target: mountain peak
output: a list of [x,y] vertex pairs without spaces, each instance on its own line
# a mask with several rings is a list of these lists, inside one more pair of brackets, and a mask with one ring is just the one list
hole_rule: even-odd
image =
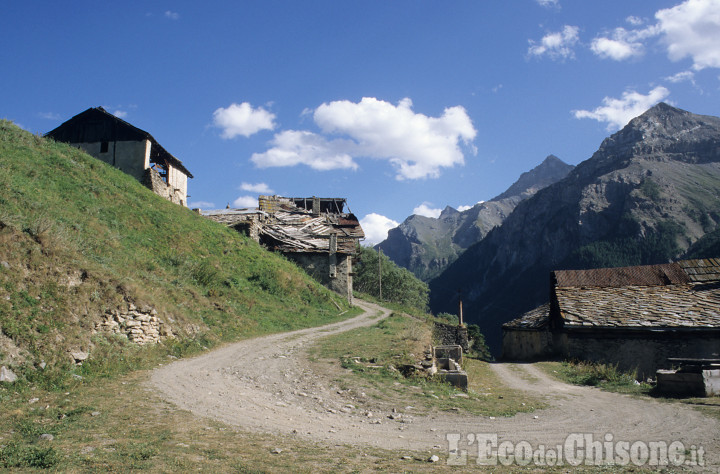
[[556,156],[553,154],[549,154],[545,159],[539,166],[544,166],[549,164],[553,164],[559,162],[565,164],[565,163]]
[[519,179],[504,192],[491,200],[495,201],[516,196],[526,197],[539,189],[555,182],[566,176],[574,167],[565,163],[556,156],[551,154],[546,157],[544,161],[531,170],[522,174]]
[[452,207],[448,205],[442,210],[442,211],[439,217],[440,219],[458,214],[461,212]]
[[643,124],[661,125],[665,128],[671,128],[686,119],[692,119],[694,117],[701,117],[687,111],[671,106],[664,102],[660,102],[629,122],[628,126],[635,128],[646,128]]
[[643,115],[661,115],[671,113],[686,115],[691,113],[690,112],[674,107],[664,102],[660,102],[646,111]]
[[717,140],[720,124],[720,118],[712,116],[698,115],[669,105],[661,102],[632,120],[622,129],[608,138],[602,143],[599,151],[614,148],[618,150],[634,149],[636,153],[640,153],[644,150],[654,153],[661,149],[667,152],[678,152],[690,146],[694,147],[700,143]]

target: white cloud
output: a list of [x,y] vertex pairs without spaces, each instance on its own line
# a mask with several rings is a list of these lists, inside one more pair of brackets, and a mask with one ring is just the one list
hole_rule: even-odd
[[627,43],[626,41],[602,37],[593,39],[591,46],[592,51],[597,55],[604,58],[608,58],[619,61],[634,56],[638,56],[642,55],[643,49],[642,44],[634,43]]
[[228,108],[218,108],[213,114],[213,122],[215,126],[222,129],[222,138],[231,139],[239,135],[248,137],[262,130],[272,130],[276,127],[274,121],[276,116],[261,107],[254,109],[247,101],[240,104],[233,103]]
[[371,213],[362,218],[360,221],[361,226],[365,234],[365,239],[364,243],[368,245],[374,245],[381,242],[387,238],[388,232],[391,229],[397,227],[399,223],[379,214]]
[[342,140],[327,141],[324,137],[310,132],[289,130],[276,134],[271,142],[272,148],[263,153],[256,153],[251,156],[251,160],[258,168],[293,166],[303,164],[317,170],[323,171],[335,169],[357,169],[358,165],[354,161],[348,150],[353,148],[353,144]]
[[241,196],[233,201],[232,206],[235,208],[253,208],[258,207],[258,201],[257,197],[249,196]]
[[[251,159],[258,167],[306,165],[318,170],[343,169],[358,169],[356,158],[364,157],[389,161],[396,168],[398,180],[438,177],[442,168],[464,164],[464,155],[460,147],[461,143],[471,147],[476,131],[464,108],[459,106],[446,108],[440,117],[430,117],[412,111],[412,101],[407,98],[400,101],[397,106],[375,98],[364,98],[357,103],[344,100],[321,104],[312,114],[323,135],[305,131],[284,131],[275,135],[271,149],[264,153],[252,155]],[[338,135],[342,138],[328,139],[330,135]]]
[[629,16],[626,18],[626,22],[633,26],[639,26],[643,24],[644,24],[645,20],[639,17],[633,16]]
[[623,28],[616,28],[610,37],[598,37],[593,40],[591,44],[591,50],[597,55],[603,58],[607,58],[619,61],[634,57],[638,57],[644,55],[644,44],[640,41],[646,37],[646,30],[629,31]]
[[665,80],[674,83],[678,83],[688,81],[694,85],[695,83],[694,76],[695,78],[694,72],[690,71],[684,71],[678,73],[671,76],[666,77]]
[[52,112],[41,112],[37,115],[41,118],[49,120],[54,120],[56,121],[61,119],[61,117],[59,114]]
[[536,2],[540,5],[544,7],[559,7],[559,0],[536,0]]
[[442,209],[436,208],[430,208],[431,203],[425,202],[418,206],[413,209],[413,214],[427,217],[438,218],[442,211]]
[[473,205],[462,205],[458,207],[457,208],[458,211],[462,212],[468,210],[472,208],[476,205],[481,204],[485,202],[486,201],[482,200],[477,202]]
[[527,53],[532,56],[541,56],[546,55],[553,59],[563,59],[574,58],[574,53],[573,48],[579,39],[579,28],[576,26],[565,25],[562,31],[546,34],[537,45],[534,40],[529,40],[530,46]]
[[624,92],[621,99],[606,97],[602,101],[604,105],[599,107],[592,111],[582,110],[573,111],[575,118],[590,118],[602,122],[606,122],[608,131],[613,131],[621,128],[625,125],[633,118],[641,114],[654,105],[666,98],[670,94],[669,90],[659,85],[649,92],[646,96],[634,91],[628,91]]
[[197,209],[195,208],[204,209],[214,209],[216,205],[212,202],[202,201],[191,201],[188,207],[192,209]]
[[180,17],[179,13],[168,10],[164,12],[164,15],[165,17],[172,20],[178,20]]
[[677,61],[686,57],[692,57],[694,70],[701,70],[708,67],[720,68],[720,0],[688,0],[674,7],[657,11],[655,17],[659,22],[658,26],[664,35],[663,40],[667,45],[669,58],[673,61]]
[[119,110],[115,110],[113,113],[113,115],[119,118],[123,119],[127,117],[128,113],[127,111]]
[[244,191],[253,192],[261,194],[270,194],[274,191],[265,183],[248,183],[244,182],[240,184],[240,189]]

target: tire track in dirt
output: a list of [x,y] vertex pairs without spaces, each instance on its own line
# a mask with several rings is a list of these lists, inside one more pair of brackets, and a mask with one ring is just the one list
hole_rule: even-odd
[[[408,414],[403,423],[389,420],[386,413],[375,413],[369,417],[361,407],[363,403],[341,392],[329,375],[315,372],[305,353],[318,339],[336,333],[374,324],[391,311],[366,302],[355,301],[365,312],[352,319],[320,327],[261,337],[235,343],[195,358],[178,361],[153,371],[149,382],[163,398],[197,415],[220,421],[237,428],[276,434],[292,434],[312,440],[336,444],[360,444],[391,449],[448,451],[447,433],[457,433],[466,441],[469,433],[495,433],[499,439],[514,442],[527,441],[533,446],[562,444],[570,433],[591,433],[597,441],[610,433],[615,441],[682,441],[686,447],[703,445],[708,465],[719,466],[720,430],[717,422],[686,406],[606,392],[590,387],[573,386],[553,379],[531,364],[492,364],[492,368],[509,387],[526,391],[545,400],[551,406],[544,410],[496,418],[443,412],[423,416]],[[470,454],[474,446],[465,446]]]

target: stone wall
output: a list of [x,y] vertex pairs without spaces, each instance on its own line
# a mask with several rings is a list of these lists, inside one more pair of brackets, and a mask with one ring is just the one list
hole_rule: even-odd
[[502,359],[509,360],[530,360],[549,356],[553,354],[552,341],[552,336],[549,330],[516,330],[503,328]]
[[433,336],[439,345],[454,345],[456,344],[462,347],[463,351],[469,351],[468,331],[466,326],[453,325],[436,322],[434,324]]
[[627,332],[619,333],[608,331],[602,332],[596,331],[592,333],[573,332],[560,334],[556,342],[558,353],[566,357],[603,363],[617,364],[620,369],[629,371],[637,369],[639,379],[653,377],[658,369],[670,369],[667,358],[717,358],[720,351],[720,339],[717,332],[704,331],[692,332],[641,332],[633,333]]
[[95,330],[101,332],[108,332],[116,334],[124,334],[132,342],[140,344],[156,343],[165,338],[174,337],[171,328],[166,324],[158,319],[156,310],[148,306],[137,307],[131,302],[126,309],[116,309],[107,311],[104,315],[104,319],[95,325]]
[[293,261],[315,279],[325,286],[343,296],[351,303],[353,298],[352,291],[352,277],[351,273],[352,265],[352,260],[350,255],[338,253],[309,253],[290,252],[283,254],[289,259]]
[[187,206],[186,198],[186,194],[180,189],[175,188],[166,184],[158,171],[152,168],[147,168],[144,173],[144,177],[141,182],[144,185],[160,196],[176,204]]

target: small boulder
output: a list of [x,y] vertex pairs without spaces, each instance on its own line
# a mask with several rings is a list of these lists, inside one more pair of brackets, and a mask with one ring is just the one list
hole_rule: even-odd
[[71,350],[70,355],[75,363],[79,365],[84,361],[88,359],[89,355],[89,353],[82,351],[72,351]]
[[17,379],[17,375],[10,369],[4,366],[3,366],[1,367],[0,368],[0,382],[12,383],[16,381]]

